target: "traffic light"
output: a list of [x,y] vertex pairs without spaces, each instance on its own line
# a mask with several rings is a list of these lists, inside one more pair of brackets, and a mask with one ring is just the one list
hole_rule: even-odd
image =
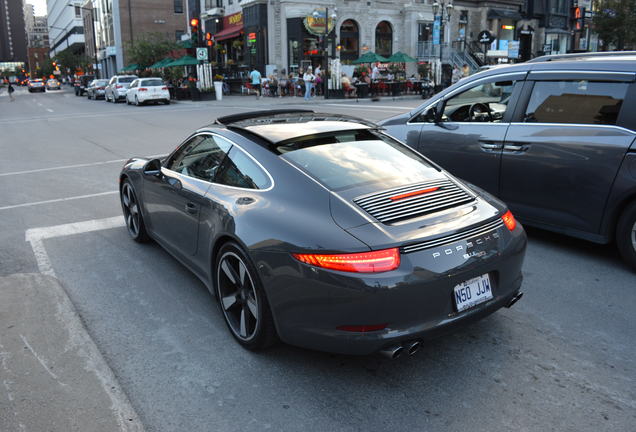
[[583,30],[585,18],[585,8],[577,6],[571,9],[571,18],[573,25],[574,30],[579,31]]

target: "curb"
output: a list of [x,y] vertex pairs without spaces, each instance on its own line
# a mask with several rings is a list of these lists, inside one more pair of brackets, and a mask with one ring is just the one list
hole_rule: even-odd
[[0,404],[0,430],[45,430],[53,432],[82,431],[97,431],[144,432],[145,428],[114,374],[91,337],[62,285],[57,278],[39,274],[16,274],[0,278],[0,355],[0,374],[3,378],[4,387],[0,387],[0,393],[6,393],[9,404]]

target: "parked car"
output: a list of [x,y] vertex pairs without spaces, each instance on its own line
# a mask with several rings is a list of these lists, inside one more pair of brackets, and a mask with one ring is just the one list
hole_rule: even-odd
[[78,96],[82,96],[85,94],[88,84],[94,79],[95,79],[94,75],[82,75],[74,81],[74,87],[75,95]]
[[28,85],[28,90],[30,93],[37,92],[45,92],[45,84],[43,80],[41,79],[30,79]]
[[170,96],[168,88],[161,78],[139,78],[132,82],[126,93],[126,100],[127,104],[135,103],[135,105],[139,105],[150,102],[162,102],[166,104],[170,104]]
[[61,89],[61,85],[59,81],[56,79],[50,79],[46,81],[46,90],[52,90],[54,89],[59,90]]
[[332,352],[358,354],[380,352],[391,358],[417,351],[422,340],[483,317],[505,306],[512,306],[521,296],[521,268],[526,246],[526,233],[503,203],[482,190],[469,187],[421,155],[383,133],[374,123],[348,116],[316,113],[306,110],[276,110],[226,116],[196,131],[164,159],[133,158],[127,161],[120,174],[120,198],[127,229],[133,239],[140,242],[152,238],[193,271],[217,297],[222,316],[235,339],[246,348],[257,349],[270,345],[278,337],[289,344]]
[[110,80],[108,84],[105,89],[105,100],[108,102],[113,102],[115,103],[122,99],[126,99],[126,93],[128,88],[133,81],[138,78],[136,75],[114,75]]
[[526,224],[599,243],[615,241],[625,261],[636,269],[636,56],[606,54],[590,56],[570,55],[549,58],[549,62],[536,59],[528,63],[498,67],[469,77],[433,97],[412,111],[380,122],[387,132],[432,159],[450,172],[498,197],[508,204],[517,217]]
[[96,100],[105,97],[105,88],[108,84],[108,79],[97,79],[92,81],[91,81],[86,89],[87,97],[88,99],[92,99]]

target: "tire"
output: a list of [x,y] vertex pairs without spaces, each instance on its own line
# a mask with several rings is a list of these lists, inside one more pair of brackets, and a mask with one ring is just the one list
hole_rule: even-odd
[[618,222],[616,232],[616,242],[620,253],[625,262],[626,262],[631,266],[633,270],[636,270],[636,200],[627,206],[623,211]]
[[149,237],[146,230],[138,199],[132,184],[127,178],[123,183],[120,194],[120,199],[127,229],[132,239],[137,242],[142,243],[149,241]]
[[170,105],[170,100],[165,100],[164,103],[166,105]]
[[[249,350],[261,350],[273,345],[278,339],[268,301],[255,267],[247,255],[239,245],[233,242],[227,242],[220,248],[215,261],[214,283],[219,307],[230,332],[240,345]],[[243,277],[241,283],[241,273]]]

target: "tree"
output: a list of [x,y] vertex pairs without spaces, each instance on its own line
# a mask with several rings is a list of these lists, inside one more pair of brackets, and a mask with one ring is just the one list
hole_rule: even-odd
[[636,46],[636,0],[594,0],[594,13],[592,21],[594,30],[603,42],[603,49],[607,49],[611,45],[615,47],[619,50]]
[[64,73],[69,68],[72,74],[78,72],[86,72],[92,68],[93,59],[89,58],[81,52],[74,51],[70,48],[68,48],[56,54],[49,62],[49,64],[56,63]]
[[167,57],[170,52],[182,49],[175,41],[168,39],[165,34],[159,33],[147,33],[138,38],[133,43],[127,42],[126,46],[127,62],[137,64],[143,69]]

